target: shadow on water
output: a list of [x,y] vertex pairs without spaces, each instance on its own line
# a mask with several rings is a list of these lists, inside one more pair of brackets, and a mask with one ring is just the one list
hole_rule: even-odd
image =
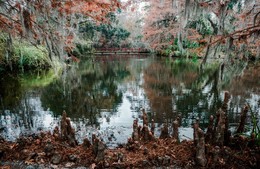
[[90,137],[90,133],[94,132],[103,136],[106,143],[110,146],[126,142],[132,131],[132,123],[135,118],[140,118],[139,122],[142,123],[140,108],[145,108],[151,121],[152,117],[157,125],[157,134],[162,124],[166,122],[170,124],[176,117],[180,117],[181,123],[180,134],[186,138],[192,138],[192,131],[191,126],[195,118],[199,118],[203,129],[207,126],[209,116],[215,113],[220,106],[223,99],[223,93],[225,89],[231,92],[232,98],[230,104],[229,113],[230,123],[237,123],[239,120],[239,114],[243,105],[247,102],[251,105],[254,111],[259,113],[260,96],[259,94],[260,78],[258,74],[260,67],[256,65],[252,66],[245,65],[227,66],[229,65],[210,64],[200,68],[199,63],[194,63],[189,61],[157,59],[153,57],[139,56],[133,57],[121,55],[122,56],[99,56],[94,58],[82,60],[80,63],[72,63],[55,78],[52,74],[48,73],[15,77],[8,75],[1,77],[0,84],[0,131],[2,136],[7,139],[13,140],[22,134],[52,129],[59,124],[59,120],[61,113],[65,110],[72,121],[73,125],[76,129],[78,139],[81,140],[85,137]]

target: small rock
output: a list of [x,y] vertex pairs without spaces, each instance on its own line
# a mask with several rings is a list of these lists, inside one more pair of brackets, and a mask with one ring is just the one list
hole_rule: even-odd
[[154,143],[152,146],[154,149],[158,147],[157,143]]
[[31,165],[30,165],[25,168],[26,169],[36,169],[36,167]]
[[33,158],[37,157],[37,153],[33,152],[31,153],[30,153],[28,157],[27,156],[26,161],[30,160],[31,159],[35,159]]
[[43,164],[45,162],[42,157],[38,156],[37,156],[35,160],[35,162],[39,164]]
[[118,162],[123,162],[124,156],[124,154],[120,153],[118,153],[117,156]]
[[76,164],[74,163],[66,163],[65,166],[66,167],[70,168],[74,165]]
[[53,145],[52,145],[50,140],[48,140],[47,143],[44,148],[44,151],[47,156],[51,156],[53,153],[54,149]]
[[70,161],[75,162],[76,162],[78,158],[76,157],[78,156],[71,154],[73,155],[69,155],[68,157]]
[[146,166],[150,163],[146,160],[143,160],[142,162],[142,166]]
[[95,169],[96,168],[96,164],[94,163],[92,163],[89,167],[89,169]]
[[113,163],[111,168],[121,169],[126,168],[123,163]]
[[143,154],[146,155],[150,152],[148,150],[145,146]]
[[0,157],[1,159],[4,155],[4,151],[2,150],[0,150]]
[[157,159],[160,166],[163,162],[163,157],[159,157]]
[[163,165],[169,165],[171,162],[171,157],[170,157],[166,155],[163,159]]
[[105,160],[104,165],[105,168],[109,168],[110,166],[109,162]]
[[52,165],[51,163],[50,168],[53,169],[59,169],[59,166],[57,165]]
[[28,158],[30,153],[30,151],[26,149],[23,149],[21,152],[21,157],[20,155],[21,159],[23,159],[24,160]]
[[54,154],[56,155],[53,155],[51,159],[51,163],[55,164],[59,164],[61,162],[62,156],[58,154]]

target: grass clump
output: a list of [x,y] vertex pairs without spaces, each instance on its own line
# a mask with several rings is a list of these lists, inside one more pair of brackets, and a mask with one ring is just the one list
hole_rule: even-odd
[[48,56],[48,52],[46,48],[42,46],[38,45],[39,46],[33,46],[30,44],[24,42],[20,43],[19,42],[15,42],[14,45],[14,50],[13,63],[19,67],[19,68],[26,69],[42,69],[49,68],[51,65],[51,61]]
[[55,80],[59,75],[60,74],[55,73],[53,69],[51,69],[47,71],[38,72],[38,73],[32,72],[24,74],[20,77],[20,79],[22,86],[26,88],[43,87],[47,86]]

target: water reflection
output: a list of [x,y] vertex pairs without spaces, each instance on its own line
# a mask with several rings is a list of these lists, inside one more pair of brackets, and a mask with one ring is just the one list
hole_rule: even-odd
[[[61,74],[59,78],[54,79],[43,86],[34,86],[29,83],[24,83],[24,79],[19,77],[7,76],[1,78],[0,83],[0,131],[2,136],[12,141],[21,134],[31,132],[52,129],[59,124],[59,118],[64,109],[72,121],[77,133],[77,138],[81,139],[85,137],[90,137],[90,133],[94,132],[103,136],[108,145],[112,146],[126,141],[132,131],[132,125],[133,119],[141,117],[140,109],[145,108],[148,113],[150,119],[154,119],[157,124],[157,130],[156,134],[158,134],[162,124],[166,122],[170,124],[178,116],[181,120],[181,135],[192,138],[192,131],[190,127],[195,118],[199,118],[202,127],[206,127],[210,115],[215,113],[220,106],[223,99],[223,90],[231,91],[232,99],[230,103],[229,113],[230,123],[238,123],[240,111],[244,103],[249,102],[255,112],[259,114],[260,98],[259,92],[260,80],[258,72],[260,67],[244,65],[233,66],[214,64],[207,65],[201,68],[198,63],[187,62],[185,61],[163,60],[151,57],[129,56],[100,56],[96,58],[83,60],[78,64],[68,66]],[[38,78],[42,75],[38,74]]]

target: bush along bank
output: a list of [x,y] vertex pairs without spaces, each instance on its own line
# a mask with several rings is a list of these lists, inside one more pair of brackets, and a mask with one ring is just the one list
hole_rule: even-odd
[[8,41],[8,40],[2,37],[0,39],[0,72],[13,71],[23,71],[32,70],[49,69],[51,66],[51,61],[48,55],[48,51],[45,47],[40,45],[34,46],[32,44],[25,42],[19,42],[16,40],[12,43],[11,48]]

